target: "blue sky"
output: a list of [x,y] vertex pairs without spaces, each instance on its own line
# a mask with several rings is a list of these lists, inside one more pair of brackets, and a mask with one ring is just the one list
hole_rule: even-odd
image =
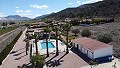
[[52,13],[53,12],[57,12],[69,7],[77,7],[84,4],[97,2],[99,1],[103,1],[101,0],[0,0],[0,17],[4,17],[10,15],[18,15],[27,17],[32,18],[36,18],[34,17],[40,16],[46,14]]

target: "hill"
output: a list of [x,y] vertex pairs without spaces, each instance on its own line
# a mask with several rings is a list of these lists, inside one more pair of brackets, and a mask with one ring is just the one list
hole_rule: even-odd
[[24,17],[22,17],[18,15],[10,15],[6,17],[4,17],[10,20],[20,21],[25,20],[30,20],[30,18]]
[[11,21],[9,19],[2,17],[0,17],[0,22],[4,22]]
[[54,14],[54,11],[53,13],[42,15],[35,18],[33,19],[40,19],[45,18],[50,15]]
[[40,19],[44,18],[48,16],[48,14],[40,16],[39,16],[34,19]]
[[120,0],[105,0],[101,1],[94,3],[82,5],[78,7],[72,8],[67,8],[57,13],[55,13],[46,17],[47,18],[63,19],[66,18],[77,18],[92,17],[119,17],[120,15]]

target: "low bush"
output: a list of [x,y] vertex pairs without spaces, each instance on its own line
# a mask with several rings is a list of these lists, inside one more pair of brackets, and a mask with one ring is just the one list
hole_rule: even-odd
[[91,31],[89,29],[86,29],[82,30],[81,34],[83,37],[87,37],[91,36]]
[[36,56],[32,56],[31,61],[30,61],[35,68],[43,68],[43,67],[45,64],[45,57],[40,55],[34,55]]
[[107,34],[102,34],[97,37],[99,41],[106,43],[110,43],[112,40],[112,39],[111,35]]

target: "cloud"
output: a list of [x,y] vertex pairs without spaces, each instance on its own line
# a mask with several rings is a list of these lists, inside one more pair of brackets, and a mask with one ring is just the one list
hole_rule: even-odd
[[53,13],[59,12],[54,10],[52,11],[47,11],[48,14],[52,13],[55,12]]
[[16,7],[14,8],[18,8],[20,7]]
[[88,0],[84,2],[81,3],[83,4],[94,3],[94,2],[103,1],[101,0]]
[[68,3],[68,5],[74,4],[72,3]]
[[17,13],[17,15],[19,15],[23,17],[35,18],[32,16],[35,16],[31,13]]
[[77,1],[77,4],[81,4],[81,1]]
[[46,5],[39,5],[35,4],[33,5],[29,5],[30,7],[40,9],[45,9],[49,7]]
[[15,11],[19,13],[20,12],[25,12],[22,10],[17,10]]
[[32,12],[30,11],[32,10],[26,10],[23,12],[28,13]]
[[6,15],[4,13],[0,13],[0,17],[5,17]]
[[35,14],[35,17],[41,16],[41,14]]
[[30,10],[16,10],[17,13],[30,13],[32,11]]

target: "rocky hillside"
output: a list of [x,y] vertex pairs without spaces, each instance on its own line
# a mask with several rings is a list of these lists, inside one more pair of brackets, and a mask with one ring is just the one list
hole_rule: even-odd
[[87,4],[74,8],[68,8],[61,11],[57,13],[55,13],[51,15],[47,16],[47,18],[53,18],[57,19],[68,18],[74,18],[78,17],[76,18],[80,17],[78,18],[85,17],[119,17],[120,15],[120,0],[104,0],[99,2],[88,4]]

